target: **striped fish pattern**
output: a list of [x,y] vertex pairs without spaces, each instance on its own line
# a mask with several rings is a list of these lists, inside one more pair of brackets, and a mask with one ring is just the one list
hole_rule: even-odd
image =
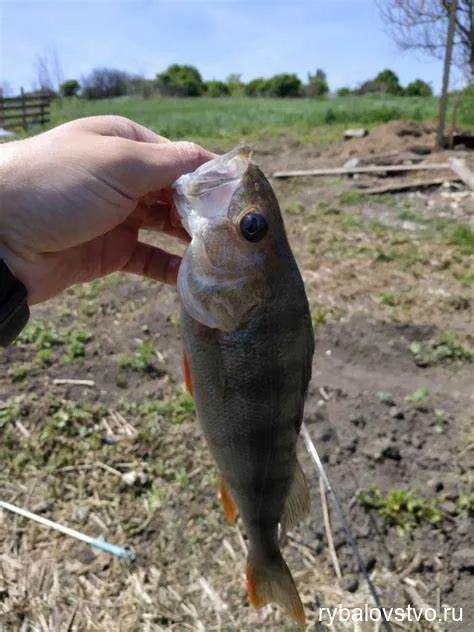
[[314,344],[310,313],[302,279],[287,240],[278,203],[271,187],[258,167],[250,163],[248,150],[241,148],[201,166],[195,173],[184,176],[175,184],[175,203],[192,240],[183,258],[178,285],[182,306],[182,335],[184,344],[186,381],[194,396],[197,414],[204,436],[221,475],[221,497],[228,520],[234,520],[238,508],[248,536],[247,586],[249,600],[256,608],[275,601],[300,623],[305,621],[304,610],[291,574],[280,552],[278,532],[292,528],[309,510],[309,495],[305,479],[296,457],[296,444],[302,421],[304,402],[310,378]]

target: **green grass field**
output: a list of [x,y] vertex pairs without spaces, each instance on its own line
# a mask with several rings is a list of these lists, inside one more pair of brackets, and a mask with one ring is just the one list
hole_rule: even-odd
[[[97,101],[86,101],[74,98],[61,102],[54,102],[52,106],[51,126],[84,116],[113,113],[126,116],[137,121],[159,133],[172,139],[212,139],[218,142],[232,143],[244,137],[254,140],[289,132],[304,136],[309,134],[316,128],[326,126],[326,132],[330,137],[332,129],[336,134],[340,127],[354,124],[368,126],[399,119],[430,120],[436,118],[438,98],[402,97],[345,97],[321,100],[314,99],[186,98],[188,99],[124,97]],[[459,108],[459,124],[474,125],[474,104],[464,101]]]

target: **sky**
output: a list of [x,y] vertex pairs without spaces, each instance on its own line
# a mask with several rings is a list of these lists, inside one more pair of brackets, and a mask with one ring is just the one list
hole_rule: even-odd
[[296,72],[303,81],[318,68],[325,69],[332,90],[345,86],[354,87],[388,66],[397,73],[403,86],[417,77],[431,83],[435,91],[439,91],[442,71],[441,62],[398,50],[385,30],[374,0],[147,0],[99,0],[78,2],[69,0],[0,0],[0,83],[7,82],[15,95],[22,85],[26,90],[37,86],[35,60],[38,55],[49,56],[56,52],[64,79],[80,78],[96,67],[116,68],[152,78],[172,63],[192,64],[199,69],[204,79],[224,79],[231,73],[240,73],[244,81],[259,76],[270,76],[279,72]]

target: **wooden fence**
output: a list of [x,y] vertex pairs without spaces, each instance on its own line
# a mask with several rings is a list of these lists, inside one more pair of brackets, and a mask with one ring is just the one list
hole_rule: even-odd
[[49,122],[49,109],[51,98],[48,94],[25,94],[22,88],[20,96],[5,98],[0,96],[0,127],[5,129],[9,128],[22,127],[27,132],[29,125],[38,124],[43,125]]

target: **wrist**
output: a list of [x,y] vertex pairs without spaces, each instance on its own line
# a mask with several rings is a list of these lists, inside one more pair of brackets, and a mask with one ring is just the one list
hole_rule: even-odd
[[11,228],[15,229],[15,217],[18,207],[18,200],[16,194],[20,187],[18,180],[19,169],[17,163],[18,142],[4,144],[0,149],[0,346],[6,346],[13,342],[27,323],[29,318],[28,291],[21,272],[21,265],[22,261],[9,246],[9,234],[11,234]]
[[21,203],[18,193],[20,189],[20,185],[17,181],[18,165],[15,164],[15,147],[18,151],[18,146],[22,141],[14,141],[0,146],[0,261],[4,262],[10,271],[12,275],[20,281],[26,286],[28,285],[23,271],[24,265],[23,259],[13,244],[14,240],[12,237],[15,233],[15,229],[19,227],[15,225],[15,216],[19,217],[17,211]]

